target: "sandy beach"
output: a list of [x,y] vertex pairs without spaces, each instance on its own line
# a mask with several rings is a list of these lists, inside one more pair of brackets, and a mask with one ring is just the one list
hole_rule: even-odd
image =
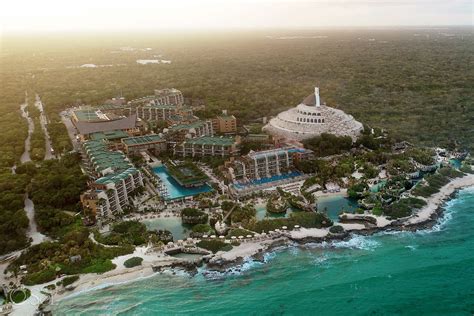
[[427,205],[421,209],[414,215],[407,220],[406,224],[410,225],[417,224],[424,222],[430,219],[430,218],[444,202],[448,198],[457,190],[463,188],[467,187],[474,186],[474,174],[470,174],[461,178],[457,178],[453,180],[449,183],[442,187],[439,192],[434,194],[426,199]]

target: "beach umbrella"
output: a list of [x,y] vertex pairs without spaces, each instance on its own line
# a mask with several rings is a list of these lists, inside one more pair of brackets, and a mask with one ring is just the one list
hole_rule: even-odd
[[216,235],[212,235],[209,237],[213,238],[216,238]]
[[208,235],[203,235],[203,238],[208,238]]
[[222,235],[218,237],[221,239],[224,239],[226,237]]
[[193,241],[193,238],[187,238],[187,241]]
[[264,232],[263,231],[261,235],[264,236],[266,236],[268,234]]
[[282,226],[282,229],[285,230],[287,229],[287,226]]
[[231,239],[235,240],[237,237],[235,236],[231,236]]
[[237,237],[240,239],[241,239],[245,238],[242,236]]
[[166,244],[170,245],[173,245],[173,242],[169,242]]
[[294,228],[300,228],[300,226],[299,225],[295,225]]
[[280,232],[280,229],[275,229],[275,232]]
[[247,238],[252,238],[252,235],[246,235]]

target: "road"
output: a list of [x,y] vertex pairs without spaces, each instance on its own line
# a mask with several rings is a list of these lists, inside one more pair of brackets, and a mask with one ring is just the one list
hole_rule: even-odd
[[55,159],[56,157],[52,152],[52,146],[50,137],[47,128],[47,120],[46,116],[44,112],[44,106],[38,94],[36,94],[35,106],[37,107],[40,112],[40,123],[44,134],[45,140],[45,155],[44,160],[46,160]]
[[32,200],[30,200],[27,194],[24,201],[25,206],[24,209],[29,220],[29,225],[28,229],[27,234],[28,237],[32,238],[32,241],[31,246],[38,244],[49,239],[49,238],[38,231],[36,222],[34,218],[34,205]]
[[67,110],[60,113],[61,119],[66,128],[72,144],[75,151],[79,151],[80,147],[79,143],[76,138],[77,132],[77,131],[70,118],[70,112],[67,111],[69,110]]
[[25,102],[25,103],[20,105],[20,106],[22,117],[26,119],[28,123],[28,135],[26,139],[25,140],[25,150],[20,159],[21,163],[25,163],[31,161],[30,152],[31,146],[30,142],[31,136],[34,130],[34,123],[33,121],[26,110],[27,104],[27,99],[26,97]]

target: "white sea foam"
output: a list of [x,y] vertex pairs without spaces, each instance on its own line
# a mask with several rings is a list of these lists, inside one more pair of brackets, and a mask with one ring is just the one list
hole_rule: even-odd
[[343,248],[354,249],[367,250],[371,251],[378,247],[380,244],[378,241],[374,240],[372,236],[366,236],[354,234],[350,239],[342,241],[334,241],[318,243],[310,243],[305,245],[305,247],[310,248],[339,248],[337,249]]
[[215,271],[211,271],[204,267],[198,269],[198,274],[203,276],[207,279],[212,279],[216,280],[218,279],[222,279],[228,276],[232,276],[242,275],[243,273],[266,264],[274,258],[276,257],[276,251],[272,251],[264,254],[263,258],[263,262],[257,261],[249,257],[244,258],[244,260],[242,264],[230,268],[224,272]]
[[[432,228],[424,230],[420,230],[415,233],[421,235],[429,234],[435,232],[444,231],[442,230],[446,229],[448,223],[452,220],[456,210],[456,205],[462,202],[459,198],[455,198],[446,202],[444,205],[443,215],[439,218],[437,222]],[[474,189],[474,188],[468,188],[470,189]]]
[[360,236],[352,236],[349,240],[345,241],[343,241],[333,242],[334,247],[337,248],[344,248],[357,249],[373,251],[381,244],[370,236],[364,236],[358,235]]
[[419,245],[408,245],[404,247],[407,248],[413,251],[417,250],[418,246]]

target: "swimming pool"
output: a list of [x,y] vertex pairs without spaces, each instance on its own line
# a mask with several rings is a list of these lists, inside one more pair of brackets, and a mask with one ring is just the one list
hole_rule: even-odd
[[178,183],[169,175],[167,169],[163,166],[153,168],[154,173],[162,180],[167,189],[168,195],[164,198],[167,200],[177,199],[189,196],[193,196],[201,193],[210,192],[213,190],[210,186],[206,184],[201,186],[193,187],[189,187],[189,188],[182,186]]
[[296,177],[301,175],[301,173],[297,171],[294,171],[289,173],[278,175],[276,175],[269,177],[253,180],[251,180],[247,183],[236,183],[235,182],[234,187],[238,189],[242,189],[253,185],[260,185],[276,181],[283,180]]

